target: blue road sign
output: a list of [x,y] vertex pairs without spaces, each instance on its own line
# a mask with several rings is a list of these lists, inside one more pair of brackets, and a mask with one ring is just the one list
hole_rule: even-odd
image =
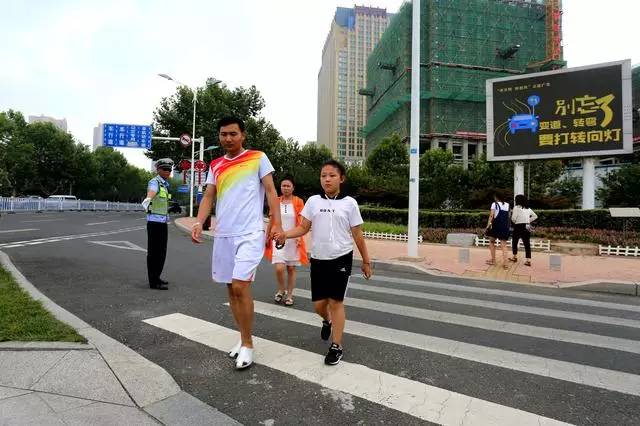
[[152,134],[151,126],[147,125],[115,124],[116,123],[105,123],[103,126],[103,146],[122,148],[137,148],[150,149]]
[[189,193],[189,186],[187,185],[179,185],[177,188],[177,192],[182,193]]

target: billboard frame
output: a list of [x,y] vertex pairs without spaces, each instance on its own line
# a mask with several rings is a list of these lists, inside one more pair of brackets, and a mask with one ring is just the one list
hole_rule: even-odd
[[[487,124],[486,128],[487,146],[486,152],[488,161],[512,161],[595,157],[617,155],[625,155],[633,153],[632,103],[631,88],[631,59],[616,61],[571,68],[535,73],[530,73],[507,77],[486,80],[486,116]],[[529,154],[501,156],[497,158],[494,155],[493,83],[527,78],[559,74],[568,74],[572,72],[605,67],[621,65],[622,95],[622,137],[623,145],[621,149],[584,152]]]

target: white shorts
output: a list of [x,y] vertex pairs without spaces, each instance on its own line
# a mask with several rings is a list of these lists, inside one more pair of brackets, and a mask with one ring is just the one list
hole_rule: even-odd
[[300,266],[299,253],[298,247],[295,239],[288,239],[282,249],[277,249],[275,246],[275,240],[272,244],[272,264],[285,264],[288,266]]
[[239,236],[227,237],[214,237],[212,260],[212,279],[217,282],[228,284],[232,282],[232,280],[253,281],[255,277],[255,272],[264,254],[265,235],[264,231],[259,231]]

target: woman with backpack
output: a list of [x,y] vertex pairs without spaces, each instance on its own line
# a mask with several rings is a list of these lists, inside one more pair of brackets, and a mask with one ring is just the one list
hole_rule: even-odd
[[502,195],[498,193],[494,193],[494,201],[491,206],[489,218],[485,232],[486,235],[489,236],[490,241],[489,248],[491,259],[485,262],[489,265],[496,265],[496,239],[500,239],[500,244],[503,256],[503,268],[508,270],[507,257],[507,252],[506,243],[509,236],[509,204],[503,201]]

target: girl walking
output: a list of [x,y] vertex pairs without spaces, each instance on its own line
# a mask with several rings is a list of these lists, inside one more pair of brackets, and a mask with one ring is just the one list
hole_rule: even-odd
[[352,268],[354,241],[359,251],[362,259],[361,269],[365,278],[369,279],[372,275],[371,262],[362,232],[363,222],[357,202],[352,198],[341,193],[341,185],[345,179],[345,167],[335,160],[329,160],[323,164],[320,177],[323,193],[309,198],[301,213],[302,219],[301,223],[293,229],[276,236],[277,241],[281,244],[286,238],[298,238],[307,233],[313,224],[312,240],[313,244],[310,272],[312,299],[316,313],[322,317],[321,338],[326,341],[331,337],[332,341],[324,362],[328,365],[337,365],[343,357],[342,341],[345,322],[344,300]]

